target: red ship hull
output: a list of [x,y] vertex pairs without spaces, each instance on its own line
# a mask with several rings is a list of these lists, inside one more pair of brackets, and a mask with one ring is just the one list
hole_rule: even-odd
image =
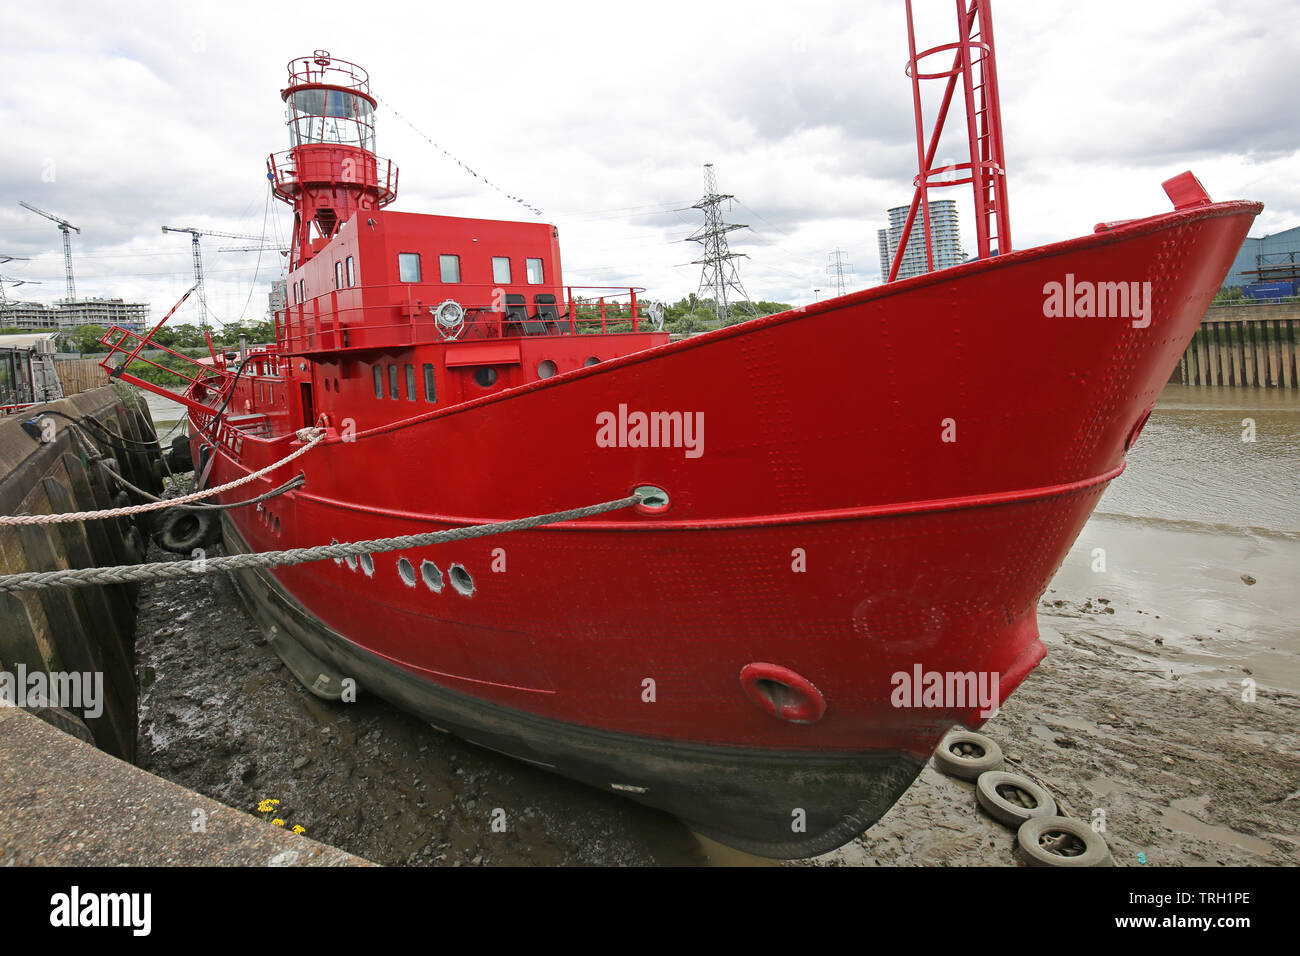
[[[672,343],[329,441],[255,485],[259,494],[302,471],[307,483],[259,508],[226,512],[227,548],[260,551],[395,536],[547,513],[622,496],[646,484],[669,492],[666,512],[627,511],[529,531],[373,556],[373,573],[328,561],[239,574],[240,590],[301,677],[314,667],[347,678],[476,742],[668,810],[716,838],[767,856],[794,857],[829,851],[871,825],[899,797],[950,725],[983,723],[978,706],[896,707],[894,675],[922,671],[992,673],[1003,700],[1045,654],[1037,635],[1036,605],[1143,424],[1260,208],[1252,203],[1221,203],[1114,226],[1076,240],[968,264]],[[699,456],[678,448],[605,447],[597,441],[598,415],[627,410],[703,413]],[[1145,318],[1045,315],[1046,288],[1076,280],[1151,283]],[[742,688],[741,670],[754,663],[780,665],[809,682],[826,708],[820,719],[799,723],[766,713]],[[238,454],[194,437],[195,457],[216,453],[209,484],[222,484],[279,460],[296,445],[292,432],[274,440],[244,439]],[[466,569],[473,593],[402,578],[400,559]]]

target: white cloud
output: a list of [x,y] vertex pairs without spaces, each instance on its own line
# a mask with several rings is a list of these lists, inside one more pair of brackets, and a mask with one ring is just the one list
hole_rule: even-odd
[[[638,283],[673,299],[696,288],[698,247],[682,241],[701,221],[688,207],[702,191],[701,164],[715,162],[722,189],[739,197],[731,217],[754,228],[734,234],[744,285],[754,297],[796,302],[830,286],[826,255],[838,245],[858,267],[857,286],[876,279],[876,234],[888,207],[908,202],[915,159],[902,1],[777,3],[666,2],[646,4],[500,2],[484,5],[316,3],[302,9],[237,2],[193,8],[141,3],[65,3],[8,10],[0,47],[0,125],[5,131],[0,178],[0,252],[34,257],[7,269],[43,283],[13,293],[43,299],[62,293],[62,253],[57,230],[16,205],[22,198],[82,226],[73,249],[79,293],[144,298],[160,316],[191,282],[188,237],[159,233],[163,224],[261,234],[266,203],[265,155],[287,146],[279,97],[286,61],[320,46],[370,69],[374,92],[433,139],[490,180],[542,209],[561,229],[566,274],[574,283]],[[1216,198],[1258,198],[1269,204],[1256,232],[1274,231],[1300,222],[1299,138],[1289,116],[1300,68],[1292,49],[1300,14],[1288,0],[1256,0],[1219,8],[1209,1],[1141,3],[1100,0],[1086,4],[998,3],[995,9],[1014,237],[1021,248],[1088,232],[1096,221],[1136,217],[1168,208],[1158,182],[1191,166]],[[402,167],[400,210],[510,218],[528,214],[465,173],[380,104],[379,150]],[[260,315],[279,263],[264,258],[254,286],[255,256],[219,253],[215,238],[204,246],[210,303],[218,316]],[[917,0],[923,43],[948,40],[950,2]],[[272,202],[273,230],[287,234],[288,211]],[[963,200],[962,233],[973,248],[968,199]],[[55,182],[41,180],[52,162]]]

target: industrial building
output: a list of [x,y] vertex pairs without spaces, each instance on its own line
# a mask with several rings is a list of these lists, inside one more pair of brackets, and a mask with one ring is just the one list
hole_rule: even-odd
[[86,325],[97,325],[107,328],[115,325],[134,330],[141,330],[149,321],[149,306],[142,303],[128,303],[121,299],[87,298],[89,299],[60,300],[49,306],[39,302],[25,301],[20,302],[8,301],[0,304],[0,328],[16,328],[24,330],[47,329],[65,330]]
[[[955,200],[937,200],[929,203],[930,236],[935,269],[947,268],[965,262],[967,257],[961,249],[957,205]],[[878,230],[878,239],[882,282],[888,277],[894,254],[898,246],[909,209],[908,205],[888,209],[889,228]],[[897,277],[903,279],[927,272],[925,244],[919,211],[906,247]]]
[[1250,295],[1251,286],[1272,286],[1271,292],[1294,296],[1300,279],[1300,225],[1274,234],[1261,237],[1250,237],[1245,240],[1228,274],[1222,284],[1222,288],[1241,287]]

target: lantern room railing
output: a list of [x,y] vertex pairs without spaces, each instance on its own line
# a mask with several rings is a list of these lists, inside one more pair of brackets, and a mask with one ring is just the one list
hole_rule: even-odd
[[399,172],[397,164],[355,147],[326,144],[309,144],[271,154],[268,160],[268,171],[271,175],[275,194],[283,200],[292,203],[304,184],[308,185],[329,183],[352,184],[376,192],[378,205],[382,207],[396,198]]
[[369,94],[369,73],[357,64],[331,56],[328,51],[318,50],[308,57],[298,57],[288,62],[289,83],[291,87],[306,85],[326,85]]

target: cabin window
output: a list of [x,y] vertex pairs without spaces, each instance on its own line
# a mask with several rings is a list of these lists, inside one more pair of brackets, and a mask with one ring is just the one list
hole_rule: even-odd
[[352,288],[355,284],[355,274],[354,259],[351,255],[346,258],[346,281],[347,287]]
[[440,271],[440,275],[442,283],[460,283],[460,273],[459,256],[447,254],[439,255]]
[[388,366],[389,386],[390,395],[392,399],[399,399],[399,393],[398,374],[396,364]]
[[492,261],[493,277],[494,284],[503,285],[511,283],[511,270],[510,259],[507,257],[493,257]]
[[528,283],[536,285],[544,283],[544,279],[543,260],[539,258],[528,258],[526,261]]
[[416,387],[414,367],[412,364],[405,364],[406,391],[406,398],[410,401],[416,401]]
[[425,397],[426,401],[430,403],[436,403],[436,395],[434,373],[434,368],[432,364],[424,363],[423,370]]
[[381,366],[377,365],[373,367],[374,389],[376,398],[383,399],[383,375]]
[[339,261],[335,263],[335,288],[339,289],[343,288],[343,263]]
[[421,282],[421,268],[420,255],[416,253],[399,253],[399,279],[403,282]]
[[474,381],[481,387],[486,388],[494,385],[498,377],[495,368],[485,366],[477,369],[474,374]]
[[296,304],[298,300],[298,286],[296,282],[292,286],[292,295],[293,303]]

